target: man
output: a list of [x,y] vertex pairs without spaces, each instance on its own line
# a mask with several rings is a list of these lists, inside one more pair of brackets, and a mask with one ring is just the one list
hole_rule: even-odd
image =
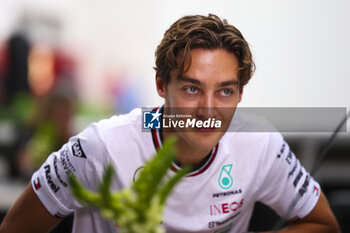
[[[204,16],[184,16],[173,24],[166,32],[163,39],[156,52],[156,82],[158,94],[165,99],[164,106],[156,110],[163,113],[163,117],[176,113],[174,109],[181,108],[180,113],[191,115],[196,120],[216,119],[221,122],[220,127],[202,127],[198,125],[191,130],[185,130],[174,127],[169,130],[161,129],[144,132],[141,125],[142,115],[141,109],[137,109],[126,115],[118,116],[92,124],[80,134],[70,139],[58,152],[54,152],[33,176],[32,181],[19,199],[10,210],[3,222],[0,232],[47,232],[69,213],[75,212],[74,232],[115,232],[116,228],[113,223],[102,219],[96,209],[84,207],[71,197],[67,183],[67,174],[74,173],[87,189],[96,190],[106,164],[110,163],[115,167],[116,175],[113,186],[116,190],[129,186],[137,172],[162,144],[162,140],[175,133],[179,139],[176,145],[178,153],[172,166],[173,170],[181,169],[181,165],[192,165],[193,171],[179,183],[168,200],[164,214],[164,225],[168,232],[243,232],[247,230],[255,201],[260,201],[275,209],[277,213],[294,222],[279,232],[340,232],[336,220],[318,184],[304,169],[278,133],[244,133],[253,125],[241,119],[232,120],[235,108],[241,100],[244,86],[249,80],[254,70],[254,65],[247,42],[236,28],[214,15]],[[235,132],[226,132],[232,125]]]

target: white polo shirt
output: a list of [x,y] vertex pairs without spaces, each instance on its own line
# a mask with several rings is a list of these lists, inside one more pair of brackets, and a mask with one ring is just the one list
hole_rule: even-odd
[[[164,213],[164,226],[168,232],[217,232],[246,232],[255,202],[260,201],[271,207],[281,216],[285,216],[289,219],[302,218],[308,214],[314,207],[320,195],[320,186],[304,169],[280,134],[267,132],[247,132],[247,128],[254,127],[251,123],[239,119],[235,123],[236,130],[232,132],[227,132],[212,151],[207,161],[202,167],[186,176],[174,189],[167,201]],[[156,152],[156,147],[161,146],[160,132],[156,130],[145,131],[141,129],[142,109],[136,109],[128,114],[117,116],[92,124],[79,134],[71,138],[59,151],[52,153],[38,171],[33,174],[32,179],[33,189],[49,212],[56,217],[63,218],[70,213],[75,212],[73,232],[95,233],[100,232],[117,232],[114,222],[103,219],[96,208],[83,206],[73,198],[69,190],[67,174],[74,173],[86,188],[93,190],[97,190],[102,178],[106,165],[110,163],[114,166],[116,173],[113,183],[113,189],[118,190],[130,186],[136,173]],[[168,173],[173,173],[178,168],[174,163]],[[296,204],[288,211],[293,200],[297,200]]]

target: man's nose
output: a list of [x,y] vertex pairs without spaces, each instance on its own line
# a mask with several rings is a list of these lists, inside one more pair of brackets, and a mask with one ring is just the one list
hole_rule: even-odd
[[210,118],[214,118],[216,116],[216,112],[215,107],[216,109],[215,103],[215,99],[213,96],[209,95],[203,95],[200,100],[199,105],[197,111],[197,117],[200,117],[206,119]]

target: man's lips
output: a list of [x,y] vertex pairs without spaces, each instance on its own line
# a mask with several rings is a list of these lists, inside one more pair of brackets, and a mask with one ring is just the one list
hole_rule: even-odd
[[201,132],[212,132],[217,128],[205,128],[203,127],[199,128],[197,127],[195,128]]

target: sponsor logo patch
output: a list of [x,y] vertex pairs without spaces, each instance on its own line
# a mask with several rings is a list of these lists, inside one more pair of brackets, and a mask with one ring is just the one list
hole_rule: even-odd
[[79,139],[73,144],[72,149],[73,154],[75,157],[84,158],[86,159],[87,158],[83,150]]
[[242,193],[242,190],[240,189],[236,189],[238,190],[226,191],[228,192],[215,193],[211,196],[214,198],[216,198],[223,197],[231,195],[238,194]]
[[218,182],[220,187],[226,190],[227,189],[231,188],[233,184],[233,177],[232,179],[230,172],[231,174],[232,166],[233,166],[232,164],[228,164],[223,166],[220,173]]
[[55,155],[53,163],[55,172],[58,179],[61,184],[65,187],[69,186],[68,185],[65,181],[63,181],[59,173],[57,165],[57,160],[58,160],[56,156]]
[[304,182],[302,186],[299,190],[299,193],[301,197],[305,194],[305,191],[306,193],[310,182],[310,176],[308,175],[307,174]]
[[295,160],[295,161],[294,165],[292,169],[288,174],[288,178],[286,179],[289,179],[292,175],[293,177],[293,175],[296,170],[298,166],[298,160]]
[[68,154],[68,150],[62,150],[60,153],[60,161],[67,175],[76,171],[76,170],[72,164],[71,164]]
[[232,227],[232,223],[228,225],[223,228],[216,231],[213,233],[229,233]]
[[51,176],[51,172],[50,172],[51,170],[50,165],[46,165],[44,168],[45,170],[45,174],[47,181],[47,182],[49,185],[52,191],[56,193],[58,190],[59,192],[60,187],[56,185],[53,181]]
[[286,144],[284,143],[283,143],[279,152],[277,155],[277,159],[278,157],[279,159],[284,152]]
[[315,193],[316,196],[320,195],[319,194],[319,190],[317,186],[315,185],[314,184],[313,193]]
[[39,177],[35,180],[33,180],[33,183],[35,190],[39,190],[41,187],[40,181]]
[[290,165],[292,163],[292,159],[295,157],[293,152],[291,151],[289,151],[287,156],[286,159],[287,163]]
[[216,228],[214,227],[219,226],[225,224],[236,217],[237,216],[242,212],[239,212],[237,213],[225,220],[221,222],[219,221],[212,221],[208,223],[208,228]]
[[243,198],[240,202],[236,202],[236,201],[228,203],[215,204],[209,205],[210,215],[218,215],[223,214],[236,213],[243,205],[244,200]]
[[296,187],[300,180],[303,174],[301,167],[300,170],[293,183],[294,187]]

